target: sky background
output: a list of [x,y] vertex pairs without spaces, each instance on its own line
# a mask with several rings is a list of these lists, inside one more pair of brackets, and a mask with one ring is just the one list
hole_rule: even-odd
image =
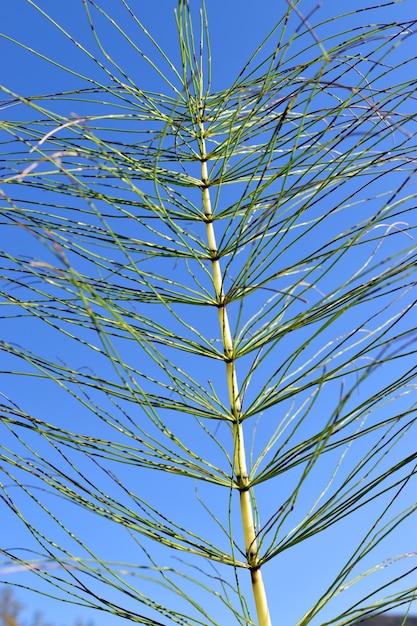
[[[354,517],[329,529],[324,536],[293,548],[291,559],[287,561],[286,552],[265,568],[265,578],[271,601],[271,614],[280,614],[283,624],[291,626],[322,590],[322,580],[327,571],[341,561],[352,545],[352,525],[356,531],[364,519]],[[213,61],[213,91],[225,88],[241,70],[245,61],[282,13],[287,3],[264,1],[257,3],[207,0]],[[96,65],[78,50],[25,0],[3,0],[0,9],[0,31],[84,75],[103,78]],[[31,55],[11,41],[2,38],[0,42],[0,57],[4,60],[0,72],[0,83],[22,95],[52,93],[81,87],[81,80],[42,60]],[[24,383],[4,379],[1,390],[8,395],[22,397],[35,413],[41,411],[64,423],[80,410],[77,403],[36,380],[25,379]],[[28,615],[39,609],[52,624],[70,626],[78,618],[103,626],[122,624],[122,620],[105,613],[98,613],[31,594],[23,589],[16,589],[16,597],[28,605]],[[139,18],[172,59],[178,59],[177,36],[173,13],[176,2],[161,0],[157,2],[131,2]],[[73,529],[99,551],[105,546],[107,557],[120,561],[130,558],[131,544],[124,541],[123,536],[114,536],[114,528],[102,521],[98,530],[94,517],[84,514],[78,519],[72,519]],[[109,32],[107,24],[97,22],[109,50],[140,87],[157,91],[162,89],[162,82],[129,47],[124,48],[118,39],[105,35]],[[69,0],[65,3],[41,0],[39,4],[44,11],[91,49],[95,49],[89,26],[86,22],[81,0]],[[38,330],[38,325],[27,321],[24,330],[11,322],[4,322],[2,335],[35,349],[58,354],[65,349],[65,343],[48,344],[48,337]],[[377,556],[364,562],[370,567],[380,560],[415,549],[416,543],[415,528],[410,520],[389,546],[382,546]],[[22,545],[28,539],[14,517],[4,510],[0,512],[1,535],[9,547]],[[201,510],[179,507],[174,492],[166,493],[167,506],[187,524],[191,515],[197,528],[203,524],[210,528],[211,519]],[[381,21],[386,21],[389,14],[399,21],[416,18],[414,2],[405,0],[391,7],[392,14],[381,10]],[[143,498],[165,489],[163,475],[148,477],[145,472],[139,477]],[[125,12],[116,8],[119,4],[116,0],[100,1],[100,6],[108,8],[126,30],[134,37],[137,32]],[[23,233],[7,244],[25,250],[32,257],[43,254],[41,246]],[[331,18],[339,8],[329,0],[325,0],[310,19],[313,24]],[[343,22],[346,28],[363,24],[362,2],[351,1],[348,8],[353,14]],[[24,586],[29,583],[29,573],[3,568],[3,577]],[[204,492],[203,487],[200,494],[220,516],[225,500]],[[1,119],[18,119],[27,113],[20,106],[0,110]],[[60,104],[62,113],[85,114],[85,106],[76,102]],[[275,497],[266,487],[260,486],[260,501],[273,510]],[[397,454],[414,449],[413,441],[405,441],[399,448]],[[325,464],[318,471],[316,479],[325,481],[329,466]],[[314,2],[306,1],[300,6],[307,16],[315,6]],[[404,495],[404,503],[411,503],[415,492],[415,484]],[[268,427],[259,426],[259,438],[267,437]],[[335,26],[330,22],[322,31],[331,34]],[[144,40],[139,43],[152,55],[151,46]],[[414,41],[410,38],[410,56],[415,56]],[[303,573],[303,590],[299,589],[300,569]],[[189,486],[190,499],[194,498],[194,485]],[[183,436],[196,436],[185,427]],[[286,486],[278,483],[277,490],[280,495]],[[294,15],[294,28],[300,26]],[[343,598],[339,598],[339,606],[343,606]],[[310,485],[313,493],[317,485]],[[361,449],[354,453],[360,457]]]

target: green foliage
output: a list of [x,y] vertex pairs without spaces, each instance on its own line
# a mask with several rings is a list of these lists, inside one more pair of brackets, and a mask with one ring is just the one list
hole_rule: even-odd
[[[22,603],[15,599],[13,592],[10,588],[5,587],[0,590],[0,626],[28,626],[28,621],[23,621],[22,614],[24,607]],[[36,612],[30,622],[29,626],[51,626],[50,624],[45,622],[41,613]],[[76,625],[74,626],[83,626],[83,622],[77,620]]]
[[[415,194],[411,185],[415,172],[415,78],[408,78],[416,60],[407,58],[413,23],[373,23],[384,7],[364,9],[359,26],[352,26],[353,13],[310,26],[302,2],[289,2],[277,24],[225,89],[217,86],[206,14],[181,0],[175,14],[180,53],[178,64],[171,61],[127,3],[83,2],[93,41],[86,45],[30,0],[25,0],[65,39],[73,43],[97,69],[90,75],[59,64],[77,87],[46,95],[22,96],[2,85],[7,107],[20,104],[20,119],[2,120],[1,222],[3,231],[1,313],[4,322],[3,371],[18,381],[23,393],[2,394],[1,502],[23,523],[32,539],[23,551],[1,549],[4,558],[53,585],[55,595],[143,624],[270,624],[266,600],[276,593],[270,576],[284,578],[293,551],[308,588],[308,564],[300,557],[321,535],[340,538],[351,549],[329,574],[314,602],[300,606],[296,624],[354,624],[367,613],[409,603],[414,597],[412,554],[397,554],[376,565],[370,555],[407,526],[416,507],[401,500],[416,472],[416,452],[405,443],[415,430]],[[138,82],[108,49],[114,49],[113,36],[119,40],[155,77]],[[112,537],[105,551],[88,527]],[[123,8],[128,12],[130,28],[117,24]],[[372,575],[384,568],[388,572],[382,583]],[[349,596],[347,589],[364,585],[358,596]],[[252,578],[257,621],[248,585]],[[342,591],[350,600],[336,604]]]

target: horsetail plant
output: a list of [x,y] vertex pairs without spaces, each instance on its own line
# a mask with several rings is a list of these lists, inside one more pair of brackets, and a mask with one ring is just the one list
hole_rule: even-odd
[[179,0],[173,15],[168,2],[149,7],[125,0],[78,0],[55,7],[46,0],[20,2],[43,39],[39,49],[15,33],[20,18],[10,0],[4,3],[17,13],[1,40],[4,53],[24,54],[27,67],[52,67],[55,92],[29,95],[4,83],[0,118],[2,155],[0,190],[2,232],[0,505],[7,529],[2,538],[0,580],[143,625],[350,625],[390,609],[409,610],[415,597],[415,555],[408,543],[416,513],[411,491],[416,471],[415,428],[416,249],[415,242],[416,107],[412,19],[398,20],[398,2],[354,8],[339,16],[306,0],[289,0],[274,9],[275,25],[247,59],[236,58],[225,68],[225,43],[218,34],[229,8],[214,1],[208,7]]

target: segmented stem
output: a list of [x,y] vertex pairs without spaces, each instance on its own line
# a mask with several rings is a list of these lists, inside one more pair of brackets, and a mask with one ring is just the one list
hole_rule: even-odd
[[257,613],[259,626],[271,626],[270,618],[266,594],[261,571],[258,562],[258,551],[248,475],[247,469],[244,436],[241,420],[241,402],[237,377],[233,341],[229,322],[225,296],[223,286],[223,278],[218,254],[209,186],[206,148],[205,144],[204,125],[200,122],[202,194],[208,244],[212,260],[213,280],[218,308],[219,320],[224,351],[229,398],[233,420],[234,469],[236,480],[240,494],[240,507],[247,559],[251,572],[252,586]]

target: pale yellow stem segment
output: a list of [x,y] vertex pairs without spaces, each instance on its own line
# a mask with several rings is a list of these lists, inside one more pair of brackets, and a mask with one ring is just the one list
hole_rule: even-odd
[[212,258],[213,281],[218,305],[219,320],[226,363],[226,370],[229,396],[231,408],[234,419],[233,433],[235,474],[240,490],[240,505],[247,560],[251,570],[252,586],[257,613],[259,626],[271,626],[266,594],[261,571],[257,566],[257,546],[252,504],[250,495],[243,430],[240,419],[241,413],[241,403],[235,365],[233,342],[228,317],[223,287],[223,278],[219,260],[212,213],[210,194],[208,186],[208,174],[203,123],[200,127],[202,155],[203,208],[206,219],[207,239]]

